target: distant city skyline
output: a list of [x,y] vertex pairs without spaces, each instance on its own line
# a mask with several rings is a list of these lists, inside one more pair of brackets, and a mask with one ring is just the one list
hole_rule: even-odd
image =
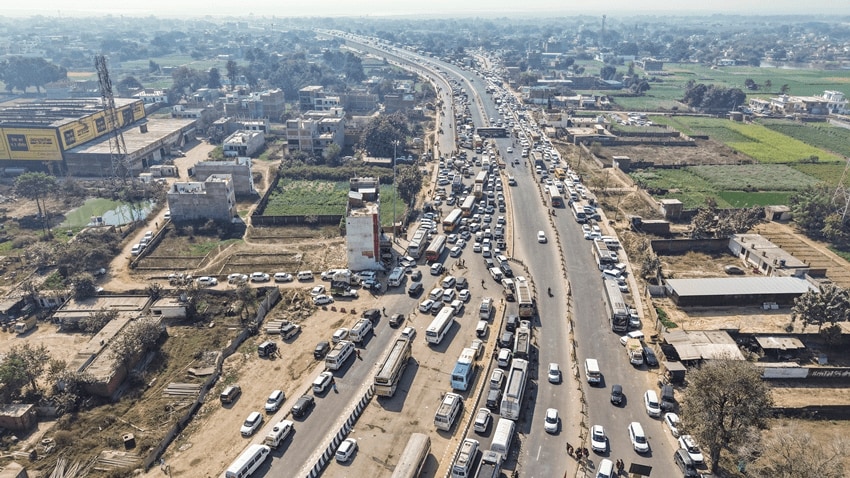
[[0,16],[25,16],[34,15],[57,16],[93,16],[110,15],[181,17],[223,16],[236,17],[252,15],[284,17],[399,16],[502,16],[512,14],[526,16],[541,14],[564,16],[595,14],[614,17],[627,14],[674,15],[732,14],[739,15],[850,15],[850,4],[842,4],[833,0],[812,0],[805,2],[790,0],[717,0],[701,3],[670,2],[665,0],[609,0],[602,3],[547,0],[526,0],[521,2],[501,0],[432,0],[425,2],[401,2],[397,0],[325,0],[321,2],[281,2],[277,0],[255,0],[243,3],[202,0],[145,0],[137,2],[105,2],[101,0],[76,0],[72,2],[61,0],[34,0],[0,7]]

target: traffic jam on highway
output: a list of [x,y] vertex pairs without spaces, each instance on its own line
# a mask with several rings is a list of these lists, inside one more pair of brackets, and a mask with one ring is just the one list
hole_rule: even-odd
[[[672,387],[649,388],[629,394],[636,386],[606,382],[605,377],[658,366],[654,351],[644,343],[639,312],[625,300],[629,295],[628,267],[618,255],[620,245],[614,234],[604,234],[595,199],[533,119],[531,109],[519,103],[494,70],[458,69],[404,52],[417,66],[430,65],[451,88],[452,131],[443,132],[455,140],[456,150],[433,159],[432,196],[416,227],[411,227],[393,269],[380,273],[352,273],[356,282],[368,281],[386,292],[377,296],[382,306],[365,311],[354,323],[327,332],[331,338],[316,345],[315,358],[324,362],[324,369],[280,421],[261,434],[263,442],[250,445],[227,469],[226,477],[245,477],[259,469],[286,440],[297,441],[294,418],[306,427],[328,390],[337,391],[337,380],[351,368],[368,366],[353,357],[374,357],[373,393],[385,402],[403,394],[409,397],[440,391],[440,400],[424,410],[404,409],[403,416],[424,417],[416,431],[396,439],[392,477],[417,477],[432,454],[441,476],[496,478],[504,471],[545,470],[553,476],[582,467],[598,478],[618,476],[636,462],[657,468],[664,477],[668,471],[696,477],[704,462],[698,446],[689,435],[681,434]],[[569,234],[591,246],[570,251],[595,263],[594,286],[604,298],[606,326],[625,350],[619,362],[607,363],[600,357],[570,358],[569,350],[543,350],[543,340],[569,343],[563,324],[551,329],[549,306],[565,295],[562,276],[536,274],[531,256],[553,264],[560,260],[551,245]],[[578,402],[564,382],[582,377],[589,388],[606,388],[609,401],[591,401],[591,418],[614,414],[620,428],[584,422]],[[440,373],[441,381],[418,381],[424,367],[416,367],[416,378],[404,377],[412,360],[422,365],[431,355],[447,353],[447,342],[460,351],[456,361]],[[349,467],[347,472],[373,472],[356,461],[365,443],[349,437],[332,445],[335,461]],[[264,416],[253,412],[242,426],[242,434],[249,437],[260,430]],[[665,448],[657,434],[664,424],[674,452],[652,454],[649,439],[660,449]],[[267,413],[277,413],[284,401],[283,393],[275,389],[264,404]],[[517,215],[532,216],[548,222],[539,229],[521,230]],[[520,189],[543,200],[542,207],[515,202]],[[323,440],[297,444],[321,455]],[[367,349],[369,335],[393,334],[378,344]],[[556,463],[538,464],[536,456],[552,456]],[[378,326],[382,316],[391,316],[388,327]],[[291,465],[296,469],[314,466],[310,461]],[[627,383],[650,383],[643,375]],[[571,217],[575,224],[568,228],[560,220]],[[592,281],[589,277],[570,277],[571,281]],[[235,398],[222,393],[222,403]]]

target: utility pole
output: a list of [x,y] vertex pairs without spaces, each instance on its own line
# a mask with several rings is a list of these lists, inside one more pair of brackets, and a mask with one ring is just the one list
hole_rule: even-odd
[[398,140],[394,140],[393,144],[394,146],[394,152],[392,160],[393,178],[392,184],[393,184],[392,191],[393,189],[393,221],[392,225],[393,237],[393,242],[398,243],[397,239],[396,222],[396,199],[397,195],[396,180],[396,163]]

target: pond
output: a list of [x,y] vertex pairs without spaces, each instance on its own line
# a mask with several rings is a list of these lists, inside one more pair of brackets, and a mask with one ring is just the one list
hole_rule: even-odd
[[90,225],[106,225],[117,226],[127,224],[135,220],[140,220],[146,218],[155,204],[152,200],[139,203],[129,203],[100,198],[93,198],[86,201],[83,205],[68,212],[65,216],[65,220],[60,227],[67,228],[80,228]]

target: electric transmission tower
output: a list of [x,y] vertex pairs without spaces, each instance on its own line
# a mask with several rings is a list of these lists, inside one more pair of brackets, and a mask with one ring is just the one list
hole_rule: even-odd
[[833,194],[832,203],[836,213],[840,215],[842,220],[842,224],[845,222],[848,211],[850,207],[850,189],[847,188],[846,182],[848,178],[848,170],[850,170],[850,161],[845,157],[845,167],[840,180]]
[[109,143],[111,162],[112,175],[113,179],[119,179],[125,183],[129,169],[127,161],[127,151],[115,103],[111,79],[110,79],[105,56],[98,54],[95,58],[95,65],[98,75],[98,79],[102,102],[106,114],[107,126],[109,133]]

